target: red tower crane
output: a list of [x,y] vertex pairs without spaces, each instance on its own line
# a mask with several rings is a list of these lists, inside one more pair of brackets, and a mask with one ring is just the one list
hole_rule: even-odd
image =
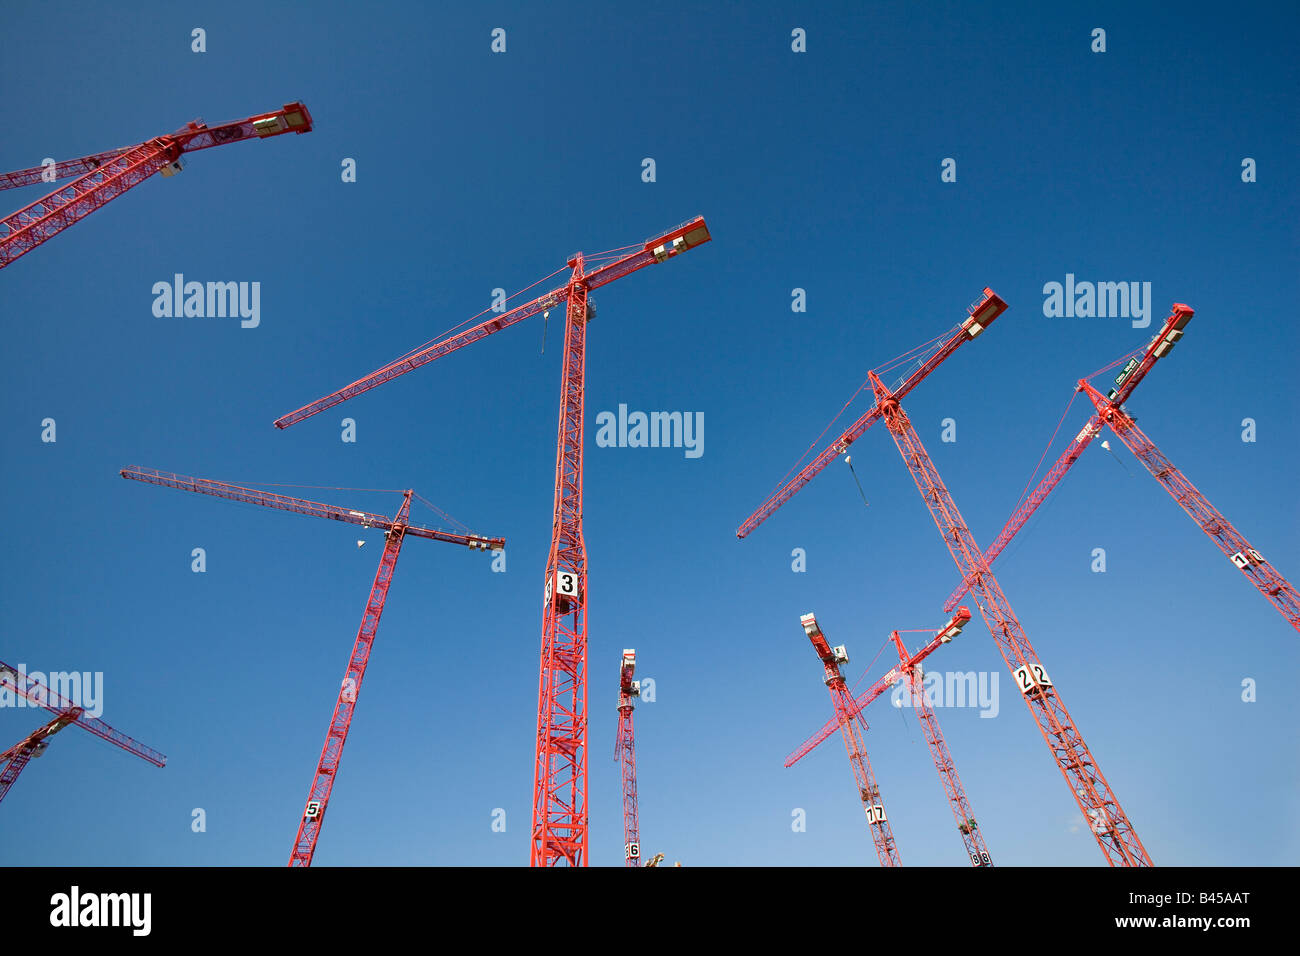
[[[910,694],[950,806],[954,814],[969,859],[974,867],[993,866],[991,856],[986,847],[935,715],[924,691],[921,662],[936,650],[959,635],[972,616],[967,608],[961,606],[929,643],[914,654],[908,653],[897,630],[890,634],[899,654],[899,667],[893,668],[852,701],[847,710],[851,717],[856,717],[891,687],[906,680]],[[792,766],[835,732],[842,722],[838,715],[784,760],[786,768]]]
[[286,133],[306,133],[312,131],[312,119],[304,104],[295,101],[278,110],[211,127],[196,119],[175,132],[137,144],[50,165],[0,174],[0,190],[75,177],[72,181],[0,220],[0,269],[158,172],[168,177],[182,171],[182,154],[248,139],[262,139]]
[[[791,479],[776,490],[737,530],[737,537],[743,539],[754,530],[823,470],[881,418],[880,409],[873,405],[810,463]],[[895,388],[899,398],[906,395],[965,343],[978,337],[1007,307],[1006,303],[990,289],[986,288],[982,298],[968,308],[968,318],[941,336],[944,340],[929,356],[917,364]],[[913,354],[931,343],[926,343],[903,356]],[[897,360],[886,365],[897,365]]]
[[38,706],[56,714],[53,719],[4,752],[0,752],[0,800],[2,800],[30,760],[43,754],[53,736],[67,726],[76,725],[127,752],[161,768],[167,763],[164,755],[116,730],[100,719],[85,713],[84,708],[65,698],[55,690],[23,670],[0,662],[0,689],[10,688],[33,706]]
[[636,659],[634,649],[624,649],[621,662],[618,712],[619,716],[615,743],[615,760],[621,762],[622,798],[625,841],[625,867],[640,867],[639,815],[637,789],[633,713],[635,700],[640,695],[640,682],[634,679]]
[[1096,407],[1098,415],[1179,505],[1215,543],[1229,559],[1296,629],[1300,631],[1300,593],[1284,578],[1165,456],[1137,426],[1133,418],[1102,396],[1087,381],[1080,381],[1079,385]]
[[800,621],[824,669],[824,677],[836,715],[835,721],[841,732],[878,858],[882,866],[902,866],[898,851],[864,744],[863,733],[867,728],[861,716],[861,708],[856,706],[839,666],[849,662],[845,646],[830,647],[812,612],[801,616]]
[[366,528],[383,529],[386,542],[336,702],[288,865],[306,867],[311,864],[328,805],[391,581],[404,539],[409,536],[462,545],[472,550],[503,550],[504,539],[436,530],[409,524],[409,511],[414,491],[406,490],[396,516],[390,519],[382,515],[303,500],[222,482],[133,467],[120,471],[124,478],[281,510],[340,521]]
[[[909,695],[953,814],[969,860],[974,867],[992,867],[993,863],[973,811],[960,780],[955,765],[924,687],[924,675],[919,662],[910,659],[898,631],[892,631],[891,636],[899,654],[901,671],[908,684]],[[935,639],[941,643],[948,643],[972,616],[966,607],[958,607],[958,616],[945,627]]]
[[[962,576],[982,600],[979,609],[1057,765],[1110,865],[1147,866],[1152,863],[1041,663],[1024,630],[988,566],[899,401],[918,373],[893,390],[886,387],[874,370],[868,374],[875,398],[872,408],[826,450],[774,494],[738,528],[737,537],[745,537],[872,425],[883,418]],[[957,334],[973,338],[1007,307],[991,289],[985,289],[983,297],[969,308],[970,317]],[[948,348],[955,348],[951,338],[928,365]]]
[[32,758],[41,756],[48,747],[49,739],[79,716],[82,708],[73,707],[61,713],[14,746],[0,753],[0,802],[2,800],[27,764]]
[[873,388],[887,426],[962,576],[971,578],[973,589],[981,599],[980,610],[1005,662],[1094,835],[1110,865],[1151,866],[1151,860],[1062,701],[1011,606],[984,559],[956,505],[909,420],[891,391],[872,373]]
[[566,319],[550,551],[545,576],[536,737],[530,866],[587,865],[587,610],[589,599],[583,526],[583,439],[587,323],[595,316],[594,304],[587,301],[590,292],[628,274],[669,259],[711,240],[704,218],[697,217],[643,243],[588,257],[578,252],[567,261],[569,273],[566,283],[510,311],[496,314],[476,326],[408,354],[349,385],[275,421],[281,430],[522,320],[565,304]]
[[[1166,355],[1178,341],[1194,313],[1190,307],[1176,302],[1169,316],[1145,348],[1141,357],[1132,356],[1114,380],[1116,385],[1105,398],[1085,379],[1078,380],[1076,391],[1085,393],[1096,410],[1031,494],[1017,508],[983,558],[991,566],[1106,424],[1232,562],[1296,629],[1300,631],[1300,595],[1162,453],[1138,428],[1123,404],[1156,361]],[[945,610],[955,606],[969,587],[964,580],[945,602]]]
[[[851,708],[853,713],[859,713],[894,686],[900,682],[902,672],[921,663],[928,656],[960,633],[970,618],[970,612],[963,606],[936,634],[935,638],[913,655],[909,655],[899,668],[892,668],[855,699]],[[809,738],[785,759],[784,766],[788,769],[836,732],[841,725],[838,716],[831,719],[816,733]]]
[[[997,538],[984,554],[986,562],[991,566],[1101,430],[1101,415],[1093,415],[1054,464],[1042,481],[1014,512]],[[1115,380],[1117,387],[1111,390],[1110,400],[1116,410],[1123,404],[1158,361],[1167,355],[1182,336],[1194,313],[1190,307],[1176,302],[1160,329],[1138,355],[1133,353]],[[951,610],[968,591],[967,583],[963,581],[944,603],[945,612]],[[1100,371],[1107,370],[1125,360],[1121,359]]]

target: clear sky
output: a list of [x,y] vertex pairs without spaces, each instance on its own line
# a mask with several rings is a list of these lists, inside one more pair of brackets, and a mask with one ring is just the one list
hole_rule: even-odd
[[[1300,525],[1295,506],[1297,215],[1295,4],[1103,4],[1088,12],[1050,4],[398,4],[22,4],[5,8],[1,170],[137,143],[200,116],[214,124],[304,100],[316,131],[194,154],[180,177],[152,179],[5,269],[0,281],[4,523],[1,660],[35,669],[103,672],[104,720],[169,755],[162,771],[72,729],[26,770],[0,811],[0,864],[285,864],[382,543],[378,533],[121,480],[130,463],[230,481],[414,489],[478,531],[508,537],[505,574],[482,555],[409,539],[399,565],[316,858],[317,864],[526,864],[543,572],[549,536],[562,322],[533,319],[282,433],[272,420],[359,377],[560,267],[571,253],[624,246],[703,213],[714,242],[602,289],[589,335],[586,530],[590,567],[590,862],[618,866],[623,855],[618,767],[612,759],[619,651],[633,646],[657,697],[637,709],[643,847],[687,864],[876,864],[842,747],[834,739],[790,771],[781,759],[832,713],[798,615],[813,609],[857,680],[892,628],[938,627],[956,571],[887,433],[877,427],[852,452],[870,507],[838,462],[744,542],[733,532],[875,366],[951,327],[987,284],[1011,308],[913,393],[905,405],[980,543],[997,535],[1080,378],[1150,338],[1127,319],[1045,317],[1045,282],[1149,281],[1156,324],[1176,300],[1197,309],[1184,340],[1128,403],[1141,426],[1282,573],[1300,580]],[[998,566],[1001,582],[1120,801],[1157,864],[1298,863],[1296,633],[1114,439],[1116,459],[1094,444]],[[945,707],[938,715],[996,863],[1101,865],[1103,861],[979,618],[930,666],[999,677],[999,712]],[[869,714],[868,744],[904,864],[963,865],[963,851],[915,719],[880,701]],[[594,415],[619,407],[704,414],[704,451],[596,447]],[[152,286],[179,273],[188,280],[261,282],[260,321],[154,317]],[[391,514],[398,496],[319,489],[302,495]],[[0,712],[0,749],[45,719],[22,709]],[[1086,418],[1080,399],[1060,430],[1066,440]],[[8,209],[36,199],[40,187],[8,192]],[[206,53],[191,53],[192,28],[206,29]],[[356,443],[340,440],[343,417],[356,419]]]

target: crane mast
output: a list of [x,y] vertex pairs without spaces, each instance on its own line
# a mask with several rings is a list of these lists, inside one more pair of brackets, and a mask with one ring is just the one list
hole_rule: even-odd
[[624,829],[625,867],[640,867],[639,812],[638,806],[633,716],[635,699],[640,695],[640,682],[634,679],[636,659],[634,649],[625,649],[622,654],[618,710],[619,718],[616,736],[615,759],[621,763],[622,798]]
[[567,283],[507,312],[496,314],[470,329],[411,352],[352,383],[275,420],[276,428],[286,428],[531,316],[565,305],[566,323],[559,415],[551,537],[544,580],[530,851],[530,866],[587,865],[587,608],[590,596],[583,531],[583,455],[586,328],[596,311],[588,293],[644,267],[662,263],[712,239],[703,217],[696,217],[639,245],[634,252],[587,257],[579,253],[568,259],[569,277]]
[[[1133,356],[1116,377],[1114,386],[1105,397],[1085,378],[1078,381],[1075,391],[1085,393],[1094,407],[1092,414],[1035,489],[1014,512],[983,558],[991,565],[1054,489],[1105,425],[1115,434],[1231,561],[1295,629],[1300,630],[1300,594],[1235,528],[1135,425],[1124,404],[1157,361],[1167,356],[1181,338],[1194,313],[1188,305],[1177,303],[1139,357]],[[945,610],[951,610],[968,590],[969,581],[963,580],[945,602]]]
[[404,491],[402,504],[394,518],[262,491],[224,482],[135,467],[121,470],[122,478],[345,523],[385,531],[385,545],[340,688],[288,863],[289,867],[310,867],[330,800],[355,709],[402,544],[408,535],[464,546],[474,551],[503,550],[505,540],[469,533],[456,533],[410,525],[411,490]]
[[314,775],[289,861],[289,867],[310,867],[327,810],[380,620],[408,524],[412,492],[407,491],[391,528],[386,533],[386,542],[343,680],[340,686],[333,713]]
[[[961,607],[922,649],[908,656],[899,668],[892,668],[853,701],[850,710],[852,716],[857,714],[901,681],[901,673],[919,664],[941,646],[948,643],[961,632],[972,616],[967,608]],[[785,759],[784,766],[788,768],[800,760],[837,731],[840,724],[839,718],[832,718],[815,734]]]
[[[1099,406],[1030,495],[1018,506],[984,556],[986,563],[991,566],[1100,432],[1103,407]],[[1145,348],[1141,358],[1133,357],[1116,378],[1116,386],[1105,401],[1105,407],[1118,410],[1158,361],[1167,355],[1182,336],[1194,313],[1190,306],[1175,302],[1169,315]],[[962,581],[945,602],[944,611],[951,611],[968,591],[967,582]],[[1081,380],[1077,390],[1082,391],[1085,383]]]
[[[964,847],[973,867],[993,866],[952,758],[924,689],[921,662],[941,646],[951,642],[971,619],[970,611],[962,606],[924,647],[914,654],[908,654],[897,631],[892,632],[890,638],[899,653],[899,665],[888,672],[845,708],[849,717],[856,718],[891,687],[906,682],[924,734],[950,806],[956,818]],[[790,767],[831,735],[843,723],[838,715],[786,759],[785,766]]]
[[582,284],[583,258],[580,254],[571,261],[573,274],[568,301],[557,445],[552,533],[545,578],[542,637],[541,641],[530,862],[534,866],[551,866],[562,860],[570,865],[586,865],[587,816],[587,708],[586,691],[587,635],[586,553],[582,527],[584,400],[588,300],[586,287]]
[[1098,415],[1178,504],[1215,543],[1219,549],[1287,620],[1293,628],[1300,630],[1300,596],[1295,589],[1164,455],[1136,424],[1134,419],[1120,408],[1110,403],[1087,382],[1081,380],[1080,387],[1098,409]]
[[800,622],[824,668],[824,680],[828,688],[873,842],[881,865],[887,867],[902,866],[897,848],[865,747],[863,736],[866,725],[839,668],[849,660],[846,649],[842,646],[831,648],[812,612],[801,616]]
[[979,599],[979,608],[1011,674],[1077,803],[1108,862],[1113,866],[1151,866],[1151,860],[1073,721],[1014,612],[905,412],[887,387],[872,373],[872,386],[888,428],[963,578],[968,580]]
[[[1144,866],[1152,864],[1145,850],[1070,717],[1016,617],[933,464],[898,402],[902,389],[891,393],[873,370],[869,376],[876,402],[865,416],[745,521],[737,533],[742,538],[778,508],[825,465],[817,466],[830,452],[841,453],[867,426],[883,418],[963,577],[982,599],[980,609],[1036,723],[1110,865]],[[971,316],[957,334],[973,338],[1006,308],[1005,303],[987,287],[982,298],[967,309]],[[915,384],[916,372],[904,384]]]
[[[919,662],[911,663],[898,631],[893,631],[890,636],[899,654],[901,669],[907,682],[910,698],[954,817],[968,858],[974,867],[992,867],[993,863],[949,750],[924,686],[924,674]],[[959,626],[948,631],[943,643],[947,643],[959,633],[971,616],[969,610],[962,606]]]

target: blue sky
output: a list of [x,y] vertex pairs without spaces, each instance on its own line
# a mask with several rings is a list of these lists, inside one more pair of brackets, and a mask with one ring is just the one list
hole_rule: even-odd
[[[488,557],[409,540],[396,576],[316,859],[317,865],[526,863],[542,581],[549,531],[562,325],[533,319],[281,434],[271,420],[353,380],[561,266],[570,254],[636,243],[699,212],[715,240],[692,254],[602,288],[589,338],[587,409],[703,412],[705,451],[586,447],[586,534],[590,563],[591,863],[620,865],[622,836],[614,739],[618,652],[632,646],[657,695],[637,713],[643,847],[689,865],[875,864],[843,749],[834,739],[791,771],[780,761],[831,712],[799,615],[812,609],[859,676],[892,628],[937,627],[956,572],[886,432],[874,429],[853,450],[869,509],[838,462],[745,542],[733,532],[875,366],[949,328],[987,284],[1010,303],[1005,316],[916,390],[905,405],[980,543],[997,535],[1077,380],[1150,338],[1123,319],[1045,318],[1042,285],[1065,279],[1151,282],[1156,323],[1177,300],[1197,309],[1186,336],[1128,403],[1142,427],[1283,574],[1300,576],[1295,484],[1297,237],[1296,62],[1279,38],[1297,27],[1290,4],[1099,5],[1087,12],[1032,4],[653,4],[313,6],[314,12],[240,2],[218,5],[9,4],[0,77],[7,81],[0,169],[16,169],[141,141],[199,116],[214,124],[304,100],[317,123],[312,134],[196,153],[180,177],[151,180],[5,269],[1,281],[5,527],[2,659],[35,670],[103,671],[106,721],[169,755],[161,771],[75,730],[61,735],[4,800],[0,864],[284,864],[382,543],[337,525],[123,481],[117,470],[131,463],[225,480],[415,490],[479,531],[508,537],[507,572],[492,573]],[[998,566],[999,580],[1156,864],[1294,864],[1300,856],[1297,804],[1297,635],[1124,449],[1091,448]],[[1101,858],[979,619],[931,667],[1000,675],[1000,715],[944,708],[940,721],[996,863],[1101,865]],[[873,709],[867,741],[904,864],[963,865],[962,849],[914,717]],[[178,272],[198,281],[260,281],[262,323],[153,317],[151,287]],[[398,496],[322,490],[307,497],[392,513]],[[43,720],[26,710],[0,713],[0,746],[19,740]],[[507,53],[489,52],[492,28],[507,29]],[[207,53],[190,52],[191,28],[207,30]],[[207,573],[190,572],[192,548],[207,549]],[[356,418],[357,443],[339,440],[343,416]],[[939,181],[943,158],[957,159],[957,183]],[[1092,28],[1107,29],[1107,52],[1090,52]],[[339,181],[344,157],[357,160],[357,183]],[[1257,160],[1258,182],[1241,182],[1242,158]],[[793,28],[807,30],[807,53],[790,51]],[[791,312],[791,289],[806,289],[807,312]],[[57,420],[57,443],[40,442],[45,417]],[[791,572],[792,549],[806,549],[807,572]],[[957,442],[939,441],[946,417],[957,420]],[[192,809],[206,810],[207,832],[191,832]],[[1086,417],[1077,401],[1061,437]],[[10,209],[41,194],[10,191]]]

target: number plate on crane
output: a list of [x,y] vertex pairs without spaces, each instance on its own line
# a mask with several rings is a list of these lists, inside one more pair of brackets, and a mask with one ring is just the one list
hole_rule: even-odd
[[570,599],[576,601],[579,597],[579,579],[576,573],[568,571],[557,571],[551,580],[547,582],[544,594],[544,606],[550,607],[553,597],[563,598],[562,603],[567,604]]
[[1034,663],[1020,666],[1013,671],[1018,687],[1022,693],[1028,696],[1035,696],[1054,686],[1041,664]]

